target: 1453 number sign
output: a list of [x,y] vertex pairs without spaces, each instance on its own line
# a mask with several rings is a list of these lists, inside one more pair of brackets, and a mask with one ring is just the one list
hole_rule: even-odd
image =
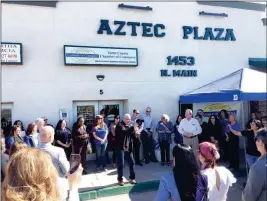
[[191,56],[188,57],[184,56],[177,56],[171,57],[173,56],[168,56],[167,59],[167,65],[180,65],[185,66],[183,65],[193,66],[195,63],[195,58]]

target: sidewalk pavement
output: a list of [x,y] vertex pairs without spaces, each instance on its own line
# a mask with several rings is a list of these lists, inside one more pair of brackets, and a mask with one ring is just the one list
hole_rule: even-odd
[[[155,195],[158,188],[160,178],[163,174],[172,170],[172,166],[160,166],[160,163],[156,163],[144,164],[144,166],[135,166],[136,179],[137,183],[136,185],[132,185],[127,183],[123,186],[119,186],[117,183],[117,170],[112,168],[110,164],[107,167],[108,171],[97,173],[96,170],[96,166],[93,160],[87,163],[87,170],[88,174],[82,176],[81,184],[79,189],[80,197],[80,201],[85,201],[95,199],[99,199],[105,197],[109,198],[113,196],[117,197],[119,195],[129,197],[133,201],[140,201],[136,197],[135,193],[142,193],[150,191],[155,193],[148,193],[151,197],[151,194]],[[232,201],[241,200],[241,193],[244,186],[244,182],[246,181],[246,172],[245,165],[241,165],[241,170],[234,174],[237,179],[237,183],[230,188],[227,201]],[[127,164],[126,164],[123,171],[124,173],[124,182],[128,182],[129,173],[129,169]],[[240,164],[244,164],[244,159],[242,159]],[[227,164],[219,164],[226,167],[227,167]],[[125,201],[127,200],[125,197]]]
[[[87,164],[87,170],[88,174],[82,176],[82,180],[80,185],[79,192],[80,192],[97,189],[117,185],[117,169],[113,169],[110,164],[107,167],[108,171],[107,172],[103,172],[97,173],[96,170],[96,166],[94,162],[90,160]],[[136,180],[139,184],[141,182],[159,180],[161,175],[167,172],[172,170],[172,166],[160,166],[160,163],[152,163],[152,162],[148,164],[144,164],[143,166],[135,166]],[[128,181],[129,173],[129,169],[127,164],[126,164],[123,170],[124,176],[124,181],[126,182]]]

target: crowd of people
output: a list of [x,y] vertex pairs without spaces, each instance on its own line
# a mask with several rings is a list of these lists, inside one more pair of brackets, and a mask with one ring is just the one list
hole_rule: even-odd
[[[266,130],[262,130],[266,121],[266,117],[260,117],[258,113],[252,113],[251,118],[246,125],[246,129],[241,131],[240,125],[237,121],[234,113],[228,114],[226,110],[221,110],[218,115],[213,115],[206,117],[202,109],[198,110],[194,118],[192,110],[188,109],[185,112],[185,117],[178,115],[174,125],[167,114],[163,114],[156,124],[151,114],[151,108],[147,107],[141,120],[139,109],[134,109],[132,115],[126,113],[121,121],[119,115],[114,115],[114,122],[109,122],[104,112],[96,116],[92,127],[86,126],[84,116],[79,116],[77,122],[73,123],[72,130],[68,128],[66,120],[59,120],[55,128],[48,121],[46,117],[38,118],[34,123],[30,123],[25,131],[22,121],[17,120],[11,128],[7,126],[2,129],[1,160],[1,171],[5,200],[24,200],[19,196],[25,196],[19,192],[24,192],[28,196],[42,196],[47,193],[48,200],[58,200],[64,197],[64,193],[53,191],[42,192],[43,194],[34,193],[33,191],[40,191],[41,184],[34,183],[34,176],[41,174],[34,167],[50,164],[55,168],[47,171],[42,178],[48,189],[57,184],[69,180],[70,197],[78,200],[77,189],[81,174],[87,174],[86,167],[86,152],[95,150],[97,172],[106,171],[106,166],[110,159],[108,152],[112,150],[112,167],[117,169],[117,179],[119,185],[124,186],[123,176],[124,160],[128,163],[130,175],[129,179],[130,184],[136,184],[135,165],[143,166],[140,154],[142,150],[145,164],[152,162],[157,163],[154,146],[155,130],[160,149],[160,165],[171,165],[170,156],[170,148],[173,138],[176,144],[172,151],[174,168],[172,172],[165,175],[161,178],[160,185],[156,200],[161,201],[167,200],[171,194],[173,200],[187,201],[192,200],[202,200],[206,196],[211,201],[222,201],[226,200],[228,189],[236,180],[230,170],[239,170],[239,136],[246,136],[246,161],[250,168],[248,180],[243,193],[243,201],[250,201],[257,200],[256,197],[264,200],[263,194],[266,190],[266,179],[260,178],[262,182],[253,183],[259,178],[258,171],[266,171],[264,160],[266,156]],[[81,155],[81,165],[75,173],[69,174],[70,167],[69,162],[72,153]],[[228,168],[216,165],[219,158],[230,163]],[[13,182],[15,177],[20,177],[23,181]],[[37,171],[33,174],[27,171],[19,172],[24,168],[29,171]],[[11,175],[16,167],[16,174]],[[53,179],[58,179],[55,183]]]

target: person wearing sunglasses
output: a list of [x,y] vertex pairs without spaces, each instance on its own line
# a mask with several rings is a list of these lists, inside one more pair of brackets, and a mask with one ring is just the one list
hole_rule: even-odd
[[263,128],[258,131],[255,139],[256,143],[257,150],[259,151],[261,155],[257,161],[251,166],[245,188],[242,193],[242,200],[245,201],[266,201],[266,197],[267,193],[266,191],[267,175],[266,171],[267,167],[266,165],[267,157],[267,132],[265,128]]
[[151,108],[147,106],[144,118],[144,128],[142,132],[141,133],[141,138],[143,145],[143,150],[145,162],[147,164],[151,161],[157,163],[158,161],[156,158],[155,154],[154,145],[153,135],[154,123],[151,113]]
[[116,154],[116,158],[117,172],[118,176],[117,179],[120,186],[124,185],[123,178],[123,174],[124,158],[128,163],[130,175],[129,179],[131,184],[136,184],[135,177],[134,165],[133,150],[133,138],[135,134],[134,128],[131,123],[131,115],[129,114],[125,114],[124,117],[123,121],[122,121],[116,126],[115,131],[115,141],[116,145],[115,146]]
[[260,155],[260,153],[257,149],[256,144],[254,140],[257,135],[257,131],[262,127],[261,121],[257,120],[253,120],[250,124],[250,130],[244,130],[240,132],[235,130],[229,125],[229,128],[231,132],[237,136],[243,136],[247,138],[246,149],[246,158],[249,168],[257,161]]
[[139,119],[139,115],[140,113],[138,109],[134,109],[131,118],[131,124],[134,126],[135,130],[135,136],[133,138],[133,153],[136,165],[143,166],[143,165],[140,160],[140,155],[141,139],[140,135],[143,129],[143,124],[141,120]]
[[46,117],[42,117],[43,121],[44,119],[44,123],[45,125],[43,126],[50,126],[54,128],[54,126],[53,125],[48,123],[48,118]]
[[[105,156],[107,145],[107,144],[108,126],[104,123],[103,118],[101,115],[97,115],[95,119],[93,131],[94,140],[96,148],[96,158],[97,168],[96,166],[97,172],[100,172],[101,170],[100,168],[105,171],[107,171],[106,166],[106,160]],[[103,167],[100,167],[101,166]]]

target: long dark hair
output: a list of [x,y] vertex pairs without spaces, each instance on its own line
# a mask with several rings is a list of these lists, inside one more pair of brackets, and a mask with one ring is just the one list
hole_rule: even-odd
[[218,113],[218,118],[221,119],[221,113],[224,112],[225,116],[226,119],[230,119],[229,118],[228,112],[224,109],[222,110]]
[[27,128],[26,135],[28,136],[32,134],[33,130],[36,125],[35,123],[30,123]]
[[173,156],[175,159],[175,166],[173,169],[174,178],[181,198],[181,201],[195,201],[196,198],[197,186],[198,177],[200,173],[196,158],[191,147],[187,145],[183,144],[177,144],[173,149],[173,153],[172,151]]
[[119,116],[121,115],[117,114],[114,116],[114,123],[116,119],[121,117]]
[[79,123],[81,119],[85,119],[84,120],[86,119],[84,117],[80,117],[77,119],[77,123],[76,127],[79,128]]
[[220,124],[221,124],[219,119],[218,119],[216,115],[212,115],[209,117],[208,124],[211,125],[212,125],[211,118],[214,117],[215,119],[215,126],[220,126]]
[[60,119],[57,124],[55,130],[61,130],[61,125],[63,121],[64,121],[66,120],[62,120]]
[[16,132],[19,127],[20,129],[20,126],[14,125],[11,130],[10,135],[10,136],[14,137],[15,136],[15,132]]
[[18,120],[16,120],[13,125],[14,127],[14,125],[18,125],[19,121],[21,124],[21,131],[25,131],[22,121]]
[[176,124],[179,125],[180,123],[178,120],[178,119],[180,116],[183,120],[183,116],[180,114],[179,114],[176,119]]

